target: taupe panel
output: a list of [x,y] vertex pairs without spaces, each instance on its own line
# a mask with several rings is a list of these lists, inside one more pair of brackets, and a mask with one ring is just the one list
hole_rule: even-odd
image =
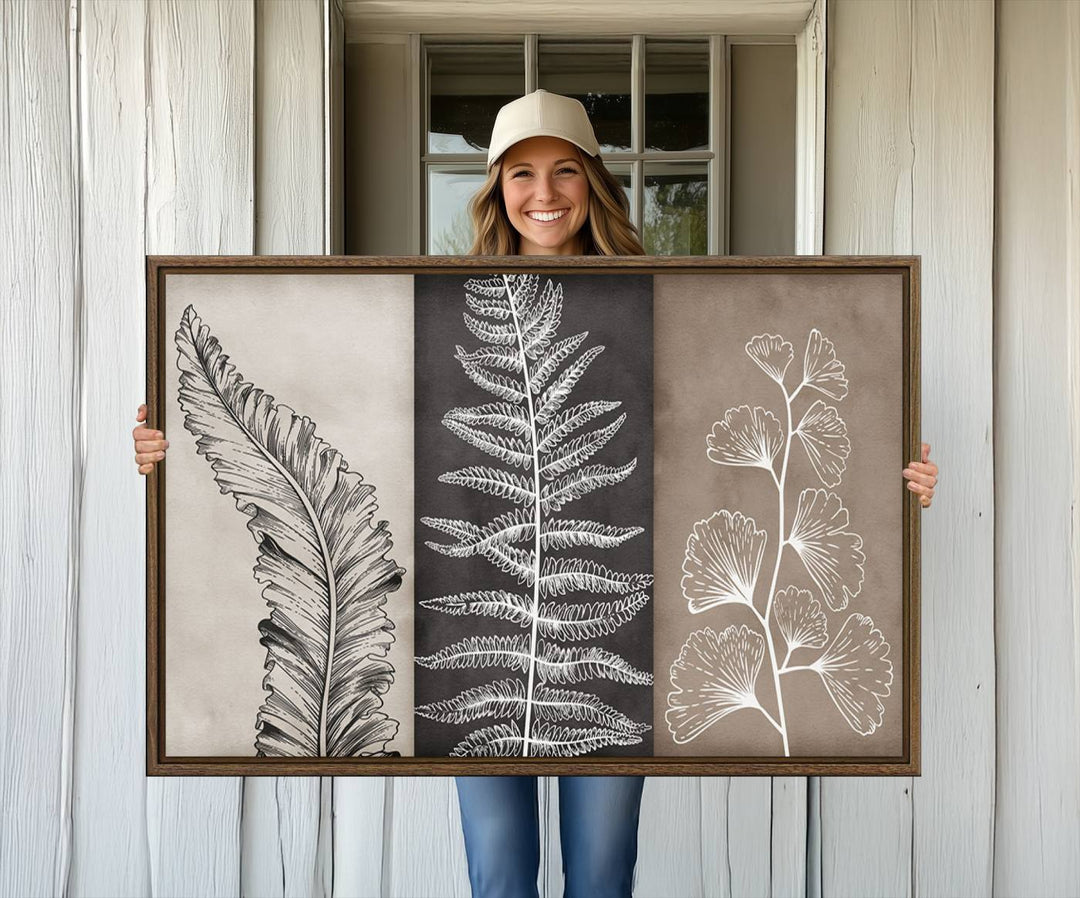
[[[718,720],[689,741],[676,742],[665,714],[671,706],[672,667],[692,631],[747,625],[758,638],[765,634],[747,607],[724,603],[691,615],[683,579],[695,566],[686,561],[690,534],[721,510],[747,515],[766,534],[754,603],[763,615],[767,597],[792,585],[816,595],[827,619],[829,645],[852,614],[868,615],[889,647],[892,688],[880,693],[885,715],[878,729],[865,736],[852,729],[830,700],[816,671],[800,670],[778,676],[787,721],[778,713],[770,652],[766,651],[756,683],[758,700],[787,730],[791,755],[882,757],[902,754],[903,690],[902,508],[907,497],[899,478],[903,440],[903,292],[900,274],[781,273],[655,276],[656,375],[654,421],[656,433],[655,584],[656,754],[786,756],[780,734],[759,710],[742,709]],[[788,453],[780,449],[773,465],[784,486],[783,538],[790,535],[802,491],[828,489],[848,512],[843,531],[860,535],[865,576],[848,605],[833,611],[791,545],[776,559],[780,529],[777,486],[764,468],[717,464],[709,458],[707,442],[731,409],[758,407],[775,416],[778,433],[786,439],[809,409],[825,404],[839,411],[852,447],[839,482],[822,483],[798,437],[792,437]],[[746,343],[759,334],[779,334],[795,351],[784,382],[789,392],[799,386],[808,337],[814,327],[833,343],[849,385],[845,397],[830,396],[803,386],[787,411],[784,392],[745,352]],[[784,641],[776,624],[777,604],[773,601],[769,618],[778,667],[806,665],[822,654],[821,648],[797,648],[784,666]],[[725,559],[715,557],[706,566],[717,573]],[[696,665],[702,661],[688,648],[685,657]],[[829,541],[843,546],[843,536]]]

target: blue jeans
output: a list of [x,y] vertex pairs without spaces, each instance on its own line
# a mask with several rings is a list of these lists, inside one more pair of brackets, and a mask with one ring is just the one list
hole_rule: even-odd
[[[637,833],[644,776],[559,776],[560,829],[564,878],[564,898],[630,898],[637,851]],[[539,836],[537,776],[457,776],[456,780],[473,898],[538,898]]]

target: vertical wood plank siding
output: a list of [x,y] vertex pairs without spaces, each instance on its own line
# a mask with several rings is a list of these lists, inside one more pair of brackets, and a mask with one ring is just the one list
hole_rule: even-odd
[[131,435],[136,408],[145,399],[144,209],[146,174],[146,5],[119,0],[95,0],[78,6],[81,160],[80,184],[82,269],[85,346],[82,377],[85,445],[79,584],[79,627],[76,675],[72,826],[74,845],[68,895],[136,898],[150,894],[150,864],[147,850],[145,752],[145,532],[144,517],[145,481],[133,463]]
[[4,108],[0,120],[0,175],[4,193],[0,208],[0,448],[3,454],[0,466],[0,717],[5,735],[0,741],[0,894],[26,896],[51,895],[64,887],[71,847],[67,816],[70,803],[70,734],[74,712],[71,689],[77,607],[74,583],[79,561],[79,480],[82,471],[81,418],[78,389],[80,296],[77,272],[76,172],[72,170],[76,138],[69,81],[69,6],[62,0],[31,4],[6,4],[0,16],[0,75]]
[[[148,85],[146,252],[154,254],[178,253],[249,254],[254,251],[253,206],[253,146],[254,0],[232,0],[226,3],[191,3],[180,0],[156,0],[147,5]],[[241,893],[241,831],[243,780],[237,777],[147,779],[147,823],[153,896],[235,896]]]
[[1080,14],[1075,3],[999,3],[997,105],[998,181],[995,307],[997,414],[995,431],[997,506],[997,800],[993,847],[994,891],[1002,895],[1080,895],[1080,612],[1077,582],[1080,551],[1079,503],[1080,353],[1080,285],[1077,278],[1080,253]]
[[[130,460],[133,412],[144,396],[143,253],[322,253],[341,229],[331,205],[342,176],[326,119],[340,104],[340,0],[7,0],[0,13],[4,115],[0,116],[0,277],[0,723],[0,896],[469,896],[456,790],[452,778],[146,778],[144,774],[144,482]],[[644,790],[635,896],[665,898],[759,895],[804,896],[1076,894],[1080,888],[1080,255],[1080,3],[1012,0],[829,0],[824,252],[922,254],[922,430],[943,470],[940,494],[923,518],[921,778],[650,778]],[[541,783],[541,895],[562,895],[556,779]]]
[[832,4],[826,181],[826,253],[913,253],[922,255],[922,428],[943,473],[941,495],[922,519],[922,777],[821,780],[822,895],[990,895],[991,837],[994,802],[993,448],[992,335],[994,6],[977,2],[907,2],[869,4],[840,0]]

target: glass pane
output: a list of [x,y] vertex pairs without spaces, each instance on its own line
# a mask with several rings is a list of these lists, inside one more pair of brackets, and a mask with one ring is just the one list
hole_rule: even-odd
[[428,173],[428,254],[439,255],[468,255],[473,239],[472,227],[467,208],[468,201],[485,180],[486,172],[483,166],[437,167],[431,166]]
[[644,171],[644,246],[647,253],[654,255],[707,255],[708,234],[707,171],[704,163],[646,163]]
[[633,218],[634,201],[634,197],[632,181],[632,167],[628,164],[610,164],[605,162],[605,165],[620,183],[623,187],[629,203],[630,213],[630,217]]
[[645,68],[645,150],[653,151],[709,150],[709,53],[707,41],[681,42],[647,42]]
[[507,102],[524,94],[525,88],[523,43],[508,44],[482,44],[447,46],[429,46],[428,51],[429,129],[427,145],[429,153],[455,153],[486,152],[497,110]]
[[540,41],[538,48],[538,88],[573,97],[582,102],[592,122],[602,153],[631,149],[631,45],[629,41],[613,43],[575,43],[564,41]]

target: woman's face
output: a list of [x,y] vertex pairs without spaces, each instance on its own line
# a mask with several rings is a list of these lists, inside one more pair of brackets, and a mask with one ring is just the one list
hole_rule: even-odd
[[538,136],[525,139],[511,146],[503,155],[500,182],[503,199],[510,222],[520,236],[519,253],[523,255],[561,255],[580,254],[583,242],[578,234],[588,217],[589,187],[578,148],[570,142],[555,137]]

